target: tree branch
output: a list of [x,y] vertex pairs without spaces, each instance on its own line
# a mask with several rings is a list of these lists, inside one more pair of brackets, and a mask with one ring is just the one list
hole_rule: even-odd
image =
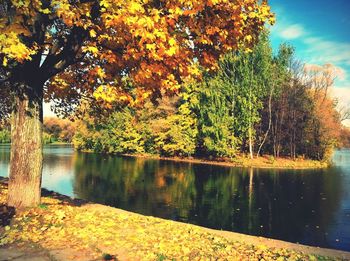
[[87,31],[79,27],[74,27],[71,32],[67,37],[66,41],[66,45],[64,46],[62,51],[55,55],[49,54],[45,61],[42,65],[42,69],[44,73],[46,78],[49,79],[53,76],[61,72],[69,66],[79,61],[77,55],[83,43],[86,39],[88,35]]

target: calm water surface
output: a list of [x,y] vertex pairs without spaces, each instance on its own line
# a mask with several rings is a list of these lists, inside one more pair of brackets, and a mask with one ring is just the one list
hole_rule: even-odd
[[[334,156],[335,167],[323,170],[269,170],[225,167],[136,158],[126,158],[74,152],[70,146],[46,146],[44,152],[43,187],[64,194],[108,205],[143,214],[181,221],[208,227],[267,237],[316,246],[340,249],[350,251],[350,150],[338,150]],[[3,145],[0,148],[0,176],[8,176],[9,146]]]

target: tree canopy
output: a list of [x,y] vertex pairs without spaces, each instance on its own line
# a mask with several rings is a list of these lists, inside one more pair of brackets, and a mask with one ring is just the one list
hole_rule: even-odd
[[[215,69],[218,58],[223,52],[243,46],[251,47],[267,21],[273,22],[273,16],[266,1],[249,0],[241,1],[215,0],[187,1],[183,0],[161,1],[144,0],[122,1],[109,0],[37,1],[21,0],[23,1],[3,1],[0,10],[0,54],[3,71],[2,81],[14,82],[23,81],[41,85],[46,82],[46,99],[59,101],[61,105],[77,102],[77,97],[86,96],[92,97],[108,106],[113,102],[130,103],[137,103],[152,95],[159,95],[163,92],[173,92],[178,90],[181,84],[187,77],[199,77],[198,63],[210,69]],[[130,89],[123,79],[127,75],[137,89],[130,93]],[[19,87],[11,84],[10,89],[16,93]]]

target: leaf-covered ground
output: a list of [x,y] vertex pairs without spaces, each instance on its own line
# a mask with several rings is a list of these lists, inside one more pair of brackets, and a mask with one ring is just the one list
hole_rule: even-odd
[[[274,249],[261,245],[254,246],[240,242],[234,242],[220,236],[212,234],[199,227],[187,224],[182,224],[157,218],[143,216],[96,204],[85,204],[77,206],[68,201],[50,197],[43,197],[42,204],[38,207],[17,213],[12,218],[11,224],[0,228],[0,245],[23,244],[30,244],[35,243],[46,250],[65,249],[73,249],[95,259],[110,258],[114,257],[118,260],[251,260],[331,260],[320,256],[308,255],[284,249]],[[7,190],[6,185],[0,184],[0,205],[5,203]],[[3,212],[6,210],[3,204]]]

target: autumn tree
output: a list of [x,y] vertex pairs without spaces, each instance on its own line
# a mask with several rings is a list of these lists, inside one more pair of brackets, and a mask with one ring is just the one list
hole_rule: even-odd
[[71,142],[75,132],[75,128],[74,123],[67,119],[62,119],[55,117],[45,117],[44,120],[43,129],[44,133],[46,133],[52,137],[54,141],[58,141],[70,143]]
[[[12,126],[12,140],[8,204],[17,207],[25,207],[39,204],[42,166],[42,124],[43,116],[42,103],[44,98],[55,101],[62,112],[69,112],[83,97],[93,99],[90,103],[111,107],[115,102],[133,104],[138,104],[147,97],[176,92],[183,81],[190,77],[198,77],[197,63],[211,70],[215,68],[216,61],[223,52],[253,44],[267,21],[273,19],[267,1],[249,0],[242,1],[216,0],[134,0],[130,1],[110,0],[34,0],[3,0],[0,5],[0,37],[1,85],[9,89],[4,95],[11,98]],[[135,88],[131,93],[124,83],[124,77],[130,78]]]
[[341,126],[343,127],[340,130],[340,135],[339,133],[340,139],[340,141],[338,145],[338,148],[350,148],[350,128],[345,126]]
[[308,154],[314,159],[329,161],[332,154],[332,151],[339,137],[341,126],[341,116],[336,109],[338,101],[330,96],[331,91],[336,78],[342,74],[341,70],[337,67],[331,64],[325,64],[321,66],[319,65],[308,64],[304,66],[304,84],[309,85],[309,94],[313,99],[313,110],[311,119],[309,123],[308,131],[309,133],[308,139],[309,143]]

